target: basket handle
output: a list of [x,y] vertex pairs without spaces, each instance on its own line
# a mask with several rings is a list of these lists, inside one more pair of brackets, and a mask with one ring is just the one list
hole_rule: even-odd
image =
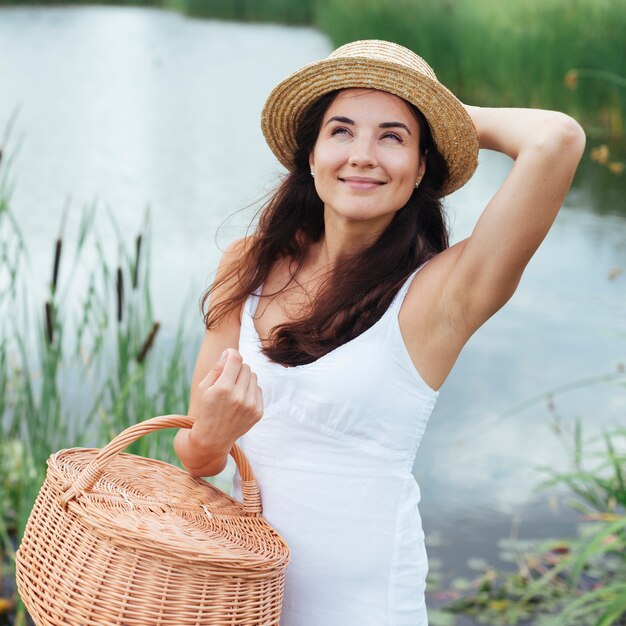
[[[67,508],[68,503],[82,493],[89,491],[100,477],[109,461],[133,442],[144,436],[156,431],[169,428],[191,428],[195,422],[193,417],[173,414],[154,417],[131,426],[120,433],[104,447],[100,449],[97,455],[81,473],[75,481],[65,489],[59,501],[63,509]],[[234,458],[241,477],[241,487],[243,498],[243,506],[246,512],[259,515],[263,512],[259,487],[248,460],[239,446],[234,442],[229,454]]]

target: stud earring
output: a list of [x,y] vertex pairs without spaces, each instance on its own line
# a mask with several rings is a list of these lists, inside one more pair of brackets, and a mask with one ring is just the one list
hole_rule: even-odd
[[419,186],[421,181],[417,181],[415,185],[416,190]]
[[312,177],[314,177],[314,173],[312,170],[310,173]]

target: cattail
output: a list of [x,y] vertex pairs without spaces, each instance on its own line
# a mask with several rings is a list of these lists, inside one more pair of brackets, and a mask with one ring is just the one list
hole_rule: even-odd
[[45,302],[45,311],[46,325],[47,337],[49,345],[51,345],[53,341],[53,314],[52,305],[50,301]]
[[55,244],[55,251],[53,264],[52,287],[52,294],[56,292],[62,247],[63,241],[63,237],[69,205],[69,199],[68,199],[64,208],[59,234]]
[[144,361],[146,356],[152,345],[160,326],[160,322],[154,322],[151,330],[140,351],[137,356],[137,361],[140,363]]
[[[136,239],[136,256],[133,271],[133,278],[132,282],[133,290],[137,289],[138,281],[138,277],[140,257],[143,237],[141,230]],[[149,212],[149,206],[147,206],[144,218],[143,232],[147,231]]]
[[124,293],[123,280],[122,268],[118,266],[117,271],[116,289],[117,295],[117,319],[120,324],[122,320],[123,302]]
[[53,294],[55,293],[56,289],[60,259],[62,248],[62,239],[57,237],[55,248],[55,252],[53,266],[52,289]]
[[123,276],[122,271],[121,265],[122,253],[122,244],[123,243],[119,242],[118,247],[118,264],[116,276],[116,283],[117,305],[117,320],[121,323],[123,316],[124,292]]
[[138,274],[140,255],[142,241],[142,237],[141,232],[136,238],[136,255],[134,267],[133,277],[133,281],[132,285],[134,290],[137,288],[138,280]]

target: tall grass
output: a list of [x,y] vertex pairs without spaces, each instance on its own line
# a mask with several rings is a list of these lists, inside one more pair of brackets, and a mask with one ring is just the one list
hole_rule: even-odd
[[314,0],[174,0],[161,0],[154,3],[164,8],[177,10],[189,16],[245,21],[279,22],[289,24],[311,24],[314,16]]
[[442,609],[450,613],[471,615],[479,622],[493,626],[531,623],[537,626],[614,626],[626,624],[626,427],[621,426],[583,442],[581,426],[577,419],[573,435],[571,469],[559,473],[548,467],[542,469],[550,476],[537,489],[559,486],[565,488],[570,497],[570,504],[584,515],[577,538],[534,541],[509,540],[501,542],[501,559],[515,564],[516,570],[504,572],[481,563],[479,575],[473,580],[460,580],[460,586],[471,590]]
[[[517,0],[510,2],[498,0],[134,0],[103,0],[106,4],[150,6],[176,10],[191,16],[246,21],[267,21],[315,26],[328,35],[335,46],[357,39],[376,38],[391,40],[413,49],[431,64],[440,80],[465,102],[481,106],[518,106],[561,110],[580,120],[590,138],[622,138],[624,134],[626,63],[626,3],[620,0]],[[89,0],[66,0],[66,4],[90,4]],[[20,0],[0,0],[0,4],[21,4]],[[59,4],[44,1],[39,4]]]
[[26,4],[59,5],[105,4],[119,6],[130,6],[155,7],[178,11],[192,17],[212,18],[216,19],[246,21],[266,21],[290,24],[309,24],[313,23],[315,0],[99,0],[65,0],[61,2],[54,0],[40,0],[36,3],[31,0],[0,0],[0,5],[22,5]]
[[[416,51],[432,65],[439,79],[464,101],[481,106],[526,106],[562,110],[585,122],[588,134],[623,136],[624,90],[606,76],[626,77],[626,3],[612,0],[518,0],[512,3],[493,0],[319,0],[316,4],[316,24],[329,35],[335,45],[362,38],[380,38],[398,42]],[[565,81],[568,72],[575,69],[602,71],[604,76],[580,73],[580,82],[575,86]]]
[[[11,207],[10,161],[0,162],[0,556],[0,565],[14,562],[14,552],[45,474],[47,458],[56,450],[77,446],[101,447],[127,426],[157,415],[174,413],[186,414],[191,375],[183,347],[190,334],[182,316],[172,345],[159,345],[159,323],[154,319],[150,290],[150,214],[147,210],[142,232],[129,243],[110,216],[117,234],[113,241],[104,242],[95,223],[96,205],[83,209],[75,242],[66,240],[64,218],[56,241],[51,242],[51,266],[49,276],[28,277],[26,264],[28,253],[24,238]],[[172,445],[173,431],[168,430],[137,441],[128,451],[176,463]],[[44,287],[42,301],[32,301],[37,280]],[[79,293],[76,287],[78,274],[82,272],[84,289]],[[86,249],[96,250],[90,264],[85,257]],[[111,243],[116,261],[109,260]],[[190,309],[185,302],[180,313]]]

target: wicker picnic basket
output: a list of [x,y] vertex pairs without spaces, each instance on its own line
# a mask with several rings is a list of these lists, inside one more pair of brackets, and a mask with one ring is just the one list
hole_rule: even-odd
[[155,430],[177,427],[191,428],[193,418],[177,415],[159,416],[128,428],[100,450],[79,448],[64,449],[49,457],[47,476],[29,518],[15,561],[18,591],[36,625],[104,626],[279,625],[285,571],[291,555],[287,544],[263,517],[259,487],[245,455],[235,443],[231,451],[241,476],[243,504],[212,485],[168,463],[120,452],[132,442]]

